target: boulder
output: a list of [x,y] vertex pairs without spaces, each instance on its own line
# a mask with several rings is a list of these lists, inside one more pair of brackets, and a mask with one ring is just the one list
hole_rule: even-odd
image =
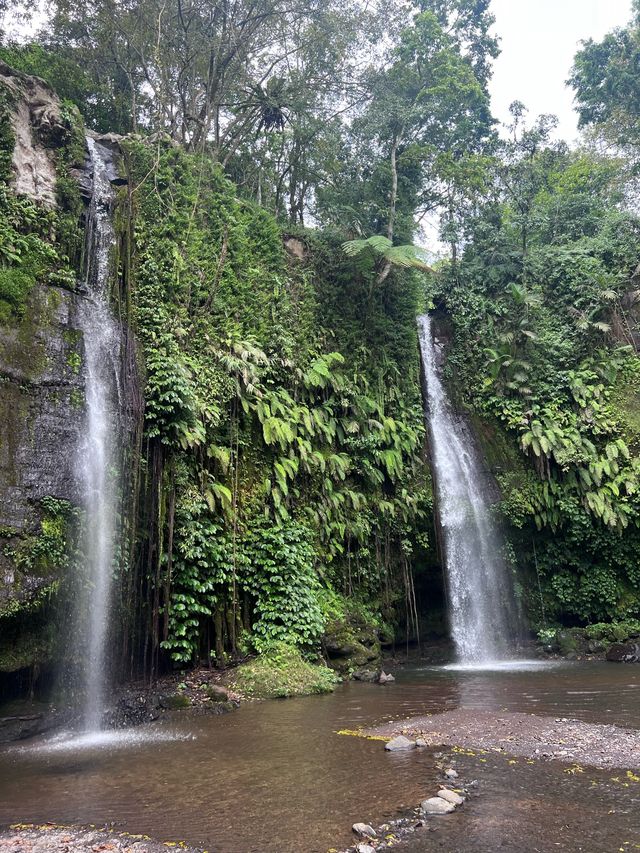
[[308,250],[304,243],[298,238],[290,236],[286,236],[283,240],[286,251],[293,257],[299,260],[304,260],[308,253]]
[[438,791],[437,796],[443,800],[455,806],[459,806],[464,802],[464,798],[455,792],[444,788]]
[[371,683],[375,683],[378,679],[378,673],[374,670],[364,668],[353,671],[352,677],[354,680],[359,681]]
[[357,835],[361,837],[372,838],[376,838],[377,834],[373,827],[363,822],[359,822],[352,825],[352,831]]
[[229,701],[229,694],[226,688],[219,685],[208,683],[204,689],[205,693],[210,700],[216,702],[225,702]]
[[636,663],[640,663],[640,644],[636,643],[614,643],[607,649],[606,656],[607,661]]
[[446,801],[439,797],[433,797],[426,800],[421,803],[421,809],[424,814],[431,815],[442,815],[450,813],[455,810],[455,805]]
[[394,675],[385,673],[382,669],[378,678],[378,684],[387,684],[395,681]]
[[416,742],[407,738],[407,737],[401,735],[394,738],[385,744],[385,750],[390,751],[401,751],[410,750],[416,748]]
[[378,664],[381,654],[379,632],[366,623],[360,615],[351,613],[340,619],[333,620],[327,624],[325,636],[323,638],[323,646],[327,659],[328,665],[340,674],[346,676],[350,676],[356,671],[375,671],[376,677],[380,670]]

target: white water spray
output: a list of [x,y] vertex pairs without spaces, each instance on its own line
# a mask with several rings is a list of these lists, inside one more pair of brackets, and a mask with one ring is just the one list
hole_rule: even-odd
[[460,664],[480,664],[507,659],[514,649],[513,613],[515,609],[509,576],[500,551],[502,543],[492,522],[482,488],[485,477],[476,457],[475,448],[461,421],[452,410],[438,372],[437,346],[432,333],[430,316],[426,315],[418,317],[420,345],[426,385],[426,413],[431,441],[431,449],[440,523],[443,533],[451,630]]
[[111,216],[112,189],[107,176],[104,149],[89,137],[87,141],[93,172],[93,188],[88,219],[86,298],[79,300],[78,325],[83,334],[84,352],[86,415],[82,438],[78,449],[77,468],[84,495],[85,524],[81,551],[85,572],[76,604],[76,631],[79,642],[77,653],[82,662],[82,688],[85,698],[83,725],[86,731],[100,730],[109,664],[107,655],[115,552],[117,539],[117,514],[119,419],[120,406],[118,382],[121,332],[111,313],[108,298],[112,251],[115,239]]

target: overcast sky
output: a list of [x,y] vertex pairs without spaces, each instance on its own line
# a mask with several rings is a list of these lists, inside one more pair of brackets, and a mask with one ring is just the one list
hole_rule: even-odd
[[570,142],[577,136],[577,117],[572,108],[572,90],[563,84],[568,77],[579,41],[592,37],[599,40],[607,32],[617,26],[625,25],[631,19],[631,0],[492,0],[492,11],[496,18],[495,32],[500,36],[502,53],[495,63],[491,90],[494,115],[503,123],[509,120],[508,105],[515,100],[521,100],[529,109],[529,118],[545,113],[555,113],[561,121],[556,134]]

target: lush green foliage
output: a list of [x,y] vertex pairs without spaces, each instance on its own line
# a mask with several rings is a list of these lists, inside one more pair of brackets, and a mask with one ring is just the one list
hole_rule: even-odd
[[[384,290],[371,287],[375,276],[371,260],[345,259],[339,243],[301,234],[314,245],[308,262],[287,258],[278,226],[261,209],[236,198],[233,188],[210,161],[169,146],[156,148],[131,142],[127,156],[134,198],[134,264],[131,275],[132,318],[145,353],[145,429],[150,455],[161,453],[164,472],[151,488],[161,490],[160,572],[149,581],[162,589],[168,616],[164,645],[176,660],[187,661],[201,654],[210,636],[217,656],[236,649],[248,628],[253,646],[261,651],[277,640],[309,648],[318,644],[324,624],[318,598],[323,587],[362,588],[378,593],[411,545],[415,521],[427,509],[419,457],[423,435],[413,320],[419,305],[419,283],[409,275],[389,278]],[[357,333],[364,314],[368,315],[372,342]],[[170,519],[167,509],[173,491],[176,509]]]
[[233,686],[248,698],[282,698],[313,694],[330,693],[334,688],[337,678],[334,672],[322,664],[312,664],[304,660],[296,648],[282,643],[265,648],[260,658],[239,667],[233,678]]
[[[633,321],[628,312],[631,279],[638,260],[639,221],[621,208],[620,171],[616,163],[585,152],[570,153],[565,146],[548,142],[548,125],[542,122],[527,131],[517,128],[514,142],[504,144],[501,157],[486,177],[493,182],[489,198],[475,217],[467,219],[468,244],[459,263],[442,269],[441,292],[455,324],[456,342],[449,367],[474,408],[506,429],[533,470],[529,473],[518,464],[511,476],[509,467],[500,474],[506,517],[517,528],[526,556],[534,563],[531,542],[536,537],[535,566],[545,591],[537,618],[570,616],[584,620],[637,615],[640,605],[636,567],[640,460],[633,418],[635,395],[624,389],[635,388],[640,377],[640,362],[634,352]],[[546,534],[537,536],[529,530],[532,523]]]
[[[581,126],[593,126],[607,138],[622,146],[630,146],[635,150],[640,142],[640,87],[637,71],[640,54],[640,4],[634,0],[632,20],[627,28],[619,28],[605,35],[601,42],[588,39],[577,54],[570,81],[575,90]],[[637,159],[637,150],[633,156]]]
[[[90,7],[57,0],[41,43],[1,46],[0,57],[60,88],[68,136],[57,156],[59,211],[46,212],[6,191],[13,140],[5,96],[0,127],[0,322],[16,322],[28,309],[28,296],[36,282],[71,287],[80,264],[79,199],[68,169],[83,153],[76,104],[94,129],[135,131],[122,143],[128,187],[120,189],[117,214],[119,307],[138,337],[144,401],[135,559],[144,620],[140,653],[155,668],[161,647],[178,664],[256,651],[271,654],[272,665],[297,668],[329,629],[354,639],[356,622],[386,626],[411,606],[413,568],[436,557],[427,550],[433,502],[423,454],[424,435],[414,317],[431,299],[453,326],[448,378],[479,423],[503,493],[502,510],[536,623],[624,619],[640,615],[640,441],[637,285],[639,222],[626,205],[627,162],[551,141],[554,121],[546,116],[527,129],[523,104],[515,103],[508,142],[497,139],[489,109],[490,60],[498,54],[489,0],[422,0],[413,6],[391,1],[380,14],[357,3],[267,0],[214,4],[220,15],[197,3],[98,0]],[[637,146],[637,14],[629,28],[583,46],[572,74],[582,118],[621,146]],[[414,247],[421,217],[436,210],[451,255],[431,277],[422,251]],[[309,213],[323,229],[304,230]]]

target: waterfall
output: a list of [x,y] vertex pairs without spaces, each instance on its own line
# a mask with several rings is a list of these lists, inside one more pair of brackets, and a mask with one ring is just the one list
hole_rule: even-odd
[[439,374],[438,347],[433,335],[430,316],[424,315],[418,318],[420,346],[426,385],[425,414],[429,431],[438,510],[443,537],[451,630],[459,662],[463,664],[479,664],[506,659],[513,653],[515,640],[513,613],[515,609],[509,574],[501,553],[502,541],[492,521],[483,489],[486,477],[478,460],[473,441],[465,424],[452,410]]
[[80,687],[84,695],[84,728],[91,732],[100,728],[109,666],[108,649],[113,577],[118,532],[117,507],[119,479],[120,405],[119,372],[121,331],[111,312],[109,304],[109,287],[112,251],[116,241],[111,217],[112,188],[107,175],[106,150],[89,137],[87,141],[93,175],[92,192],[88,214],[85,298],[78,300],[78,324],[83,336],[86,404],[84,425],[77,453],[77,472],[83,495],[84,520],[82,541],[80,545],[80,563],[84,570],[76,599],[77,658],[82,662]]

